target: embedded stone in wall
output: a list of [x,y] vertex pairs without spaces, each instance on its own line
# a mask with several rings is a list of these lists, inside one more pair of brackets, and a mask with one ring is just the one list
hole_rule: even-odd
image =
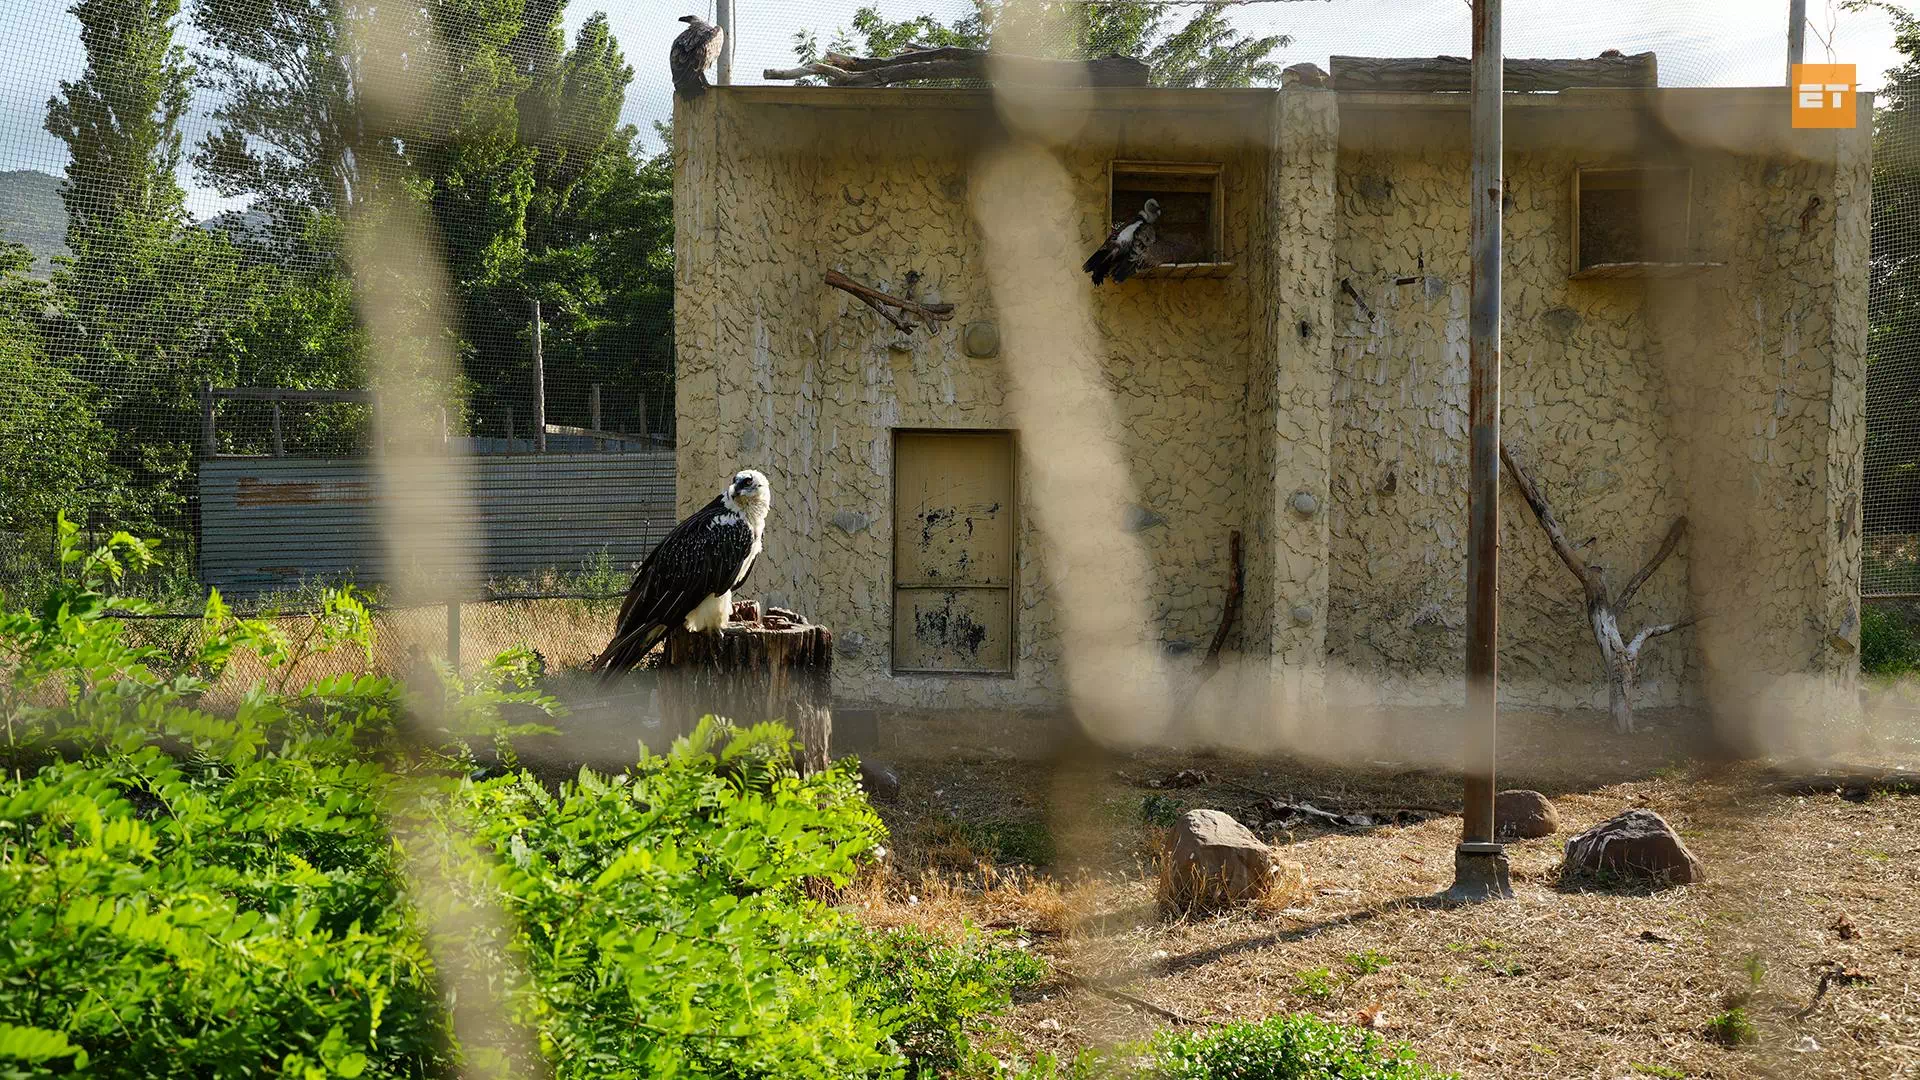
[[848,534],[857,533],[868,528],[872,520],[868,515],[859,512],[842,510],[835,513],[830,520],[832,524]]
[[1129,505],[1126,512],[1126,529],[1134,534],[1166,524],[1166,518],[1162,515],[1137,505]]

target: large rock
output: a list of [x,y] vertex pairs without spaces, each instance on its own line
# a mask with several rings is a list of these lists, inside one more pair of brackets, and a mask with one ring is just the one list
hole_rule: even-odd
[[1559,831],[1559,821],[1556,808],[1547,797],[1534,790],[1512,789],[1498,793],[1495,807],[1496,835],[1503,838],[1537,838],[1553,835]]
[[1571,868],[1592,873],[1609,872],[1648,879],[1662,883],[1689,883],[1705,880],[1705,867],[1660,815],[1650,810],[1632,809],[1571,838],[1566,844],[1566,864]]
[[1167,906],[1182,911],[1209,910],[1229,904],[1294,897],[1305,892],[1304,868],[1276,857],[1271,849],[1232,816],[1218,810],[1189,810],[1174,825],[1162,879],[1162,900]]

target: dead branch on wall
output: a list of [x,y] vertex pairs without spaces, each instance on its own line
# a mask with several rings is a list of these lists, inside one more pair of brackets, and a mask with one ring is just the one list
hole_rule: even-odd
[[1629,639],[1620,630],[1620,618],[1639,589],[1676,549],[1688,525],[1684,515],[1674,521],[1656,552],[1629,580],[1616,596],[1609,591],[1604,567],[1587,563],[1568,539],[1551,506],[1507,443],[1501,442],[1501,458],[1559,558],[1580,582],[1584,592],[1589,626],[1601,654],[1609,681],[1609,712],[1617,731],[1624,734],[1634,731],[1631,700],[1641,651],[1649,640],[1696,623],[1695,618],[1643,627]]
[[986,81],[991,76],[1002,82],[1065,87],[1087,85],[1099,87],[1147,86],[1149,81],[1149,67],[1135,58],[1112,56],[1088,60],[1060,60],[1004,54],[992,56],[985,50],[955,47],[910,50],[889,58],[854,57],[829,51],[822,60],[788,69],[764,69],[763,78],[770,80],[795,80],[810,77],[822,77],[828,85],[838,87],[878,87],[917,81]]
[[1191,682],[1179,698],[1175,713],[1176,718],[1187,711],[1196,695],[1217,672],[1221,665],[1221,656],[1228,638],[1237,621],[1244,594],[1244,569],[1241,534],[1238,530],[1232,530],[1229,537],[1229,580],[1220,623],[1206,653]]
[[[913,316],[927,327],[929,334],[937,334],[939,323],[951,321],[955,305],[942,303],[928,304],[897,296],[872,288],[833,270],[825,271],[824,279],[826,284],[855,296],[879,313],[904,334],[910,332],[913,324],[906,316]],[[890,310],[888,306],[899,309],[900,315]]]
[[[1650,89],[1658,86],[1657,59],[1653,52],[1626,55],[1611,49],[1592,59],[1505,59],[1502,87],[1508,92],[1555,91],[1578,88],[1627,88]],[[1332,56],[1329,63],[1331,88],[1342,91],[1463,92],[1470,90],[1469,59],[1464,57],[1391,58]]]

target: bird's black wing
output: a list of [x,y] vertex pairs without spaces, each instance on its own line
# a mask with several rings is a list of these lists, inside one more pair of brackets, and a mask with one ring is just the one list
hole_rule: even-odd
[[637,666],[651,649],[708,597],[727,592],[742,580],[752,549],[752,530],[745,520],[717,498],[670,531],[644,561],[622,605],[612,641],[593,665],[609,677]]
[[1113,225],[1105,239],[1083,264],[1082,271],[1093,274],[1095,285],[1100,283],[1112,261],[1114,252],[1113,248],[1114,242],[1128,223],[1123,221]]
[[1115,282],[1123,282],[1133,274],[1149,265],[1149,253],[1158,236],[1152,223],[1142,222],[1127,249],[1117,256],[1112,274]]

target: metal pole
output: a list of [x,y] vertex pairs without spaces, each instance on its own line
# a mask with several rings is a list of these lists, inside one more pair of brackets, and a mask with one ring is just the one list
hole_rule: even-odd
[[[603,430],[602,423],[601,400],[601,384],[595,383],[590,385],[589,399],[590,421],[591,428],[597,432]],[[605,440],[596,437],[594,445],[596,451],[605,451]]]
[[460,671],[461,657],[461,602],[457,598],[449,601],[447,607],[447,660],[456,673]]
[[282,420],[282,409],[280,399],[276,396],[271,403],[272,410],[271,414],[273,451],[276,458],[285,456]]
[[215,456],[217,448],[217,433],[215,413],[216,406],[212,383],[203,384],[200,394],[200,401],[202,412],[202,450],[204,457],[210,458]]
[[736,32],[734,15],[733,0],[715,0],[716,18],[718,26],[724,34],[721,52],[716,63],[716,80],[718,85],[730,85]]
[[1497,709],[1498,514],[1503,170],[1503,63],[1500,0],[1473,0],[1473,49],[1471,66],[1470,313],[1470,474],[1467,582],[1467,713],[1464,723],[1464,816],[1462,840],[1456,854],[1456,877],[1451,896],[1477,901],[1512,894],[1504,848],[1494,841],[1494,792]]
[[1791,90],[1793,66],[1803,63],[1806,19],[1806,7],[1805,0],[1790,0],[1789,7],[1788,48],[1788,62],[1787,79]]
[[534,420],[535,450],[542,452],[546,451],[547,446],[542,320],[540,302],[536,299],[532,304],[534,395]]

